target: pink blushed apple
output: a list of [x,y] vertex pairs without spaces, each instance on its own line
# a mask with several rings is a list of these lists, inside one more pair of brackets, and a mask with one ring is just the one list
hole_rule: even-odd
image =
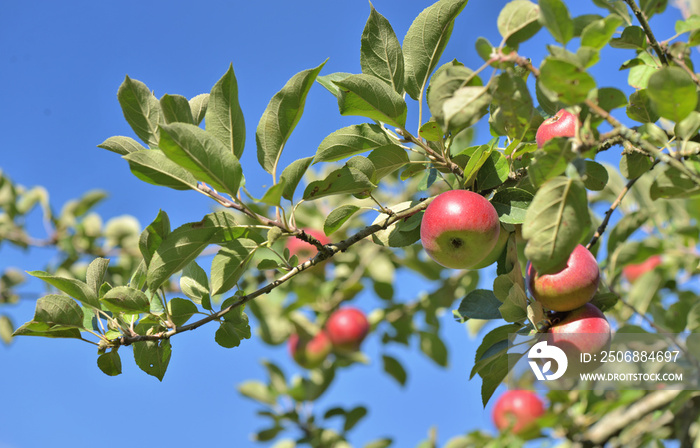
[[556,137],[575,137],[577,134],[579,126],[579,122],[577,116],[564,109],[560,109],[554,116],[547,119],[539,126],[536,135],[536,139],[537,147],[540,148],[549,140]]
[[537,419],[545,413],[544,403],[534,392],[526,390],[509,390],[499,397],[493,409],[492,417],[495,425],[501,432],[510,429],[514,434],[521,434],[533,428]]
[[349,352],[359,350],[361,344],[369,332],[369,323],[365,315],[361,310],[350,307],[345,307],[337,310],[333,312],[326,323],[325,328],[332,343],[334,348],[340,352]]
[[561,312],[574,310],[589,302],[597,291],[600,278],[599,268],[595,257],[583,246],[579,244],[572,252],[564,268],[557,272],[549,274],[539,275],[530,262],[527,266],[527,283],[532,296],[545,307],[551,310]]
[[631,283],[633,283],[640,277],[645,273],[655,268],[662,263],[662,257],[659,255],[654,255],[641,263],[628,265],[623,268],[622,272],[626,279]]
[[291,355],[296,362],[301,366],[305,368],[310,369],[317,367],[324,361],[332,349],[332,344],[326,331],[322,330],[312,337],[306,336],[301,336],[296,333],[291,334],[288,341],[288,347]]
[[422,246],[430,257],[442,266],[455,269],[467,269],[481,262],[495,247],[500,233],[500,227],[498,215],[491,203],[482,196],[474,192],[463,190],[450,190],[439,195],[429,204],[422,218],[420,233]]

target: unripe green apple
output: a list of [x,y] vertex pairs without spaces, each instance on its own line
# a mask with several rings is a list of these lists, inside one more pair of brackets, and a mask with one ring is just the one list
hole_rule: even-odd
[[333,312],[326,323],[325,328],[334,348],[340,352],[350,352],[359,350],[361,344],[369,332],[369,323],[365,315],[361,310],[350,307],[346,307]]
[[482,196],[474,192],[463,190],[451,190],[440,194],[429,204],[422,218],[420,233],[422,245],[428,255],[435,261],[445,267],[457,269],[467,269],[481,262],[494,248],[498,240],[500,229],[498,215],[491,203]]
[[532,429],[535,425],[536,420],[545,413],[544,403],[534,392],[526,390],[509,390],[499,397],[493,409],[492,415],[495,426],[501,431],[510,429],[514,434],[522,434]]
[[499,236],[497,242],[495,246],[487,256],[480,262],[470,268],[474,270],[481,269],[489,266],[496,262],[505,249],[510,233],[508,232],[501,226]]
[[[300,239],[295,237],[289,237],[286,241],[286,247],[289,251],[291,256],[296,255],[300,263],[302,263],[314,257],[318,251],[315,246]],[[304,232],[318,240],[321,244],[325,245],[331,242],[329,238],[322,232],[314,229],[304,228]]]
[[323,362],[332,350],[332,344],[326,331],[322,330],[312,337],[306,336],[301,336],[296,333],[291,334],[288,341],[288,347],[291,355],[296,362],[301,366],[305,368],[310,369],[317,367]]
[[579,125],[578,117],[562,108],[554,116],[547,119],[539,126],[536,135],[536,139],[537,147],[540,148],[549,140],[556,137],[575,137],[578,131]]
[[659,255],[654,255],[641,263],[628,265],[623,268],[622,272],[625,277],[630,283],[634,283],[640,276],[649,271],[652,270],[662,263],[662,257]]
[[561,312],[574,310],[589,302],[597,290],[600,278],[599,269],[595,257],[583,246],[579,244],[572,252],[564,268],[558,272],[549,274],[539,275],[529,261],[526,269],[527,275],[527,283],[532,296],[545,307],[551,310]]

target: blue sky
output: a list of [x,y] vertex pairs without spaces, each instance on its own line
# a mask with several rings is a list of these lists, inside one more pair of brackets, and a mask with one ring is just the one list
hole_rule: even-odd
[[[97,209],[105,219],[129,213],[147,225],[161,208],[168,213],[174,226],[198,219],[214,205],[196,192],[184,193],[148,185],[135,178],[117,155],[95,147],[111,135],[133,135],[122,115],[115,93],[126,75],[144,82],[159,96],[168,93],[190,97],[207,92],[233,62],[249,136],[242,162],[250,190],[259,194],[263,186],[250,181],[263,173],[256,162],[254,129],[270,98],[296,73],[329,59],[322,73],[359,72],[360,36],[370,10],[366,1],[337,2],[151,1],[138,0],[62,2],[3,0],[0,6],[0,169],[16,182],[27,186],[44,185],[56,207],[92,189],[108,190],[110,197]],[[248,437],[263,424],[254,414],[259,406],[237,394],[234,386],[244,380],[265,377],[258,360],[264,356],[280,363],[289,374],[298,369],[288,361],[285,347],[272,349],[251,339],[232,351],[219,347],[213,340],[214,328],[205,327],[173,339],[174,353],[163,383],[141,372],[129,357],[123,356],[124,374],[111,379],[97,370],[94,349],[79,342],[20,337],[9,347],[0,346],[0,448],[23,448],[104,443],[106,438],[123,437],[134,445],[257,446]],[[443,336],[450,350],[450,369],[439,369],[415,350],[394,350],[409,370],[408,385],[403,389],[382,373],[378,342],[371,337],[364,346],[373,363],[344,370],[320,405],[323,409],[337,403],[346,406],[367,405],[371,414],[356,428],[352,442],[359,446],[377,437],[392,436],[399,447],[414,446],[436,424],[440,441],[477,428],[493,431],[489,412],[481,409],[478,380],[468,381],[476,344],[448,313],[443,316]],[[358,122],[357,117],[340,117],[334,98],[318,84],[310,92],[304,115],[288,144],[282,163],[313,155],[320,140],[338,128]],[[506,1],[472,0],[458,19],[443,61],[455,58],[474,69],[482,64],[473,47],[478,35],[499,43],[495,19]],[[391,22],[401,41],[412,21],[430,1],[375,0],[372,5]],[[14,265],[24,270],[42,269],[50,252],[38,251],[27,254],[2,246],[0,268]],[[630,50],[611,50],[614,60],[603,59],[592,71],[598,79],[622,86],[627,74],[618,72],[619,63],[634,56]],[[544,55],[543,42],[552,40],[545,30],[520,50],[538,63]],[[17,325],[32,318],[33,302],[27,300],[8,311]],[[660,38],[669,37],[679,13],[671,9],[651,23],[667,30]],[[585,2],[569,2],[575,16],[587,12],[606,13]],[[399,296],[412,297],[418,285],[408,279],[399,283]],[[29,227],[39,238],[44,234],[37,215]],[[357,305],[370,310],[371,297]],[[482,126],[478,135],[484,140],[490,138]],[[491,285],[488,273],[482,286]]]

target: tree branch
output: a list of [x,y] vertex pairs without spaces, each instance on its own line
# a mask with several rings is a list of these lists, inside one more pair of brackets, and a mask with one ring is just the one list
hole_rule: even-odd
[[387,217],[383,223],[370,225],[343,241],[323,246],[324,250],[318,252],[314,258],[300,264],[284,275],[251,293],[244,295],[227,307],[196,322],[169,330],[149,335],[125,335],[110,341],[113,346],[129,345],[136,342],[149,341],[156,341],[164,339],[168,339],[177,334],[196,329],[207,323],[220,319],[229,312],[260,296],[268,293],[277,287],[291,279],[301,272],[310,268],[330,258],[339,252],[345,251],[354,244],[375,233],[386,229],[393,224],[425,209],[434,198],[429,198],[410,208]]
[[652,48],[653,48],[662,64],[668,66],[669,64],[666,54],[660,46],[653,33],[646,17],[634,0],[624,0],[630,7],[638,20],[646,35]]

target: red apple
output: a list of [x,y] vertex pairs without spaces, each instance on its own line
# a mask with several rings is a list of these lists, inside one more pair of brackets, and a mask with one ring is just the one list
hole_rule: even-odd
[[488,200],[476,193],[464,190],[450,190],[439,195],[429,204],[422,218],[420,233],[422,246],[432,259],[443,266],[456,269],[464,269],[472,267],[482,261],[495,247],[500,233],[500,226],[497,212]]
[[305,368],[310,369],[317,367],[321,364],[332,350],[332,343],[327,333],[321,329],[314,337],[304,336],[294,333],[289,337],[288,346],[290,353],[295,361],[301,366]]
[[634,283],[639,277],[648,271],[652,270],[662,263],[662,257],[659,255],[654,255],[641,263],[628,265],[623,268],[622,273],[630,283]]
[[535,421],[545,413],[544,403],[534,392],[526,390],[509,390],[499,397],[493,409],[493,418],[495,426],[501,431],[510,429],[513,433],[518,434],[526,432],[535,426]]
[[527,266],[527,284],[533,297],[548,309],[561,312],[574,310],[589,302],[597,290],[600,278],[599,269],[595,257],[583,246],[579,244],[572,252],[565,267],[557,273],[539,275],[530,262]]
[[536,139],[537,147],[540,148],[549,140],[556,137],[573,137],[577,135],[579,124],[577,116],[561,108],[554,116],[547,119],[540,125],[536,133]]
[[589,302],[582,307],[569,312],[564,319],[556,323],[549,329],[550,339],[551,343],[561,348],[566,352],[569,347],[573,353],[597,353],[607,348],[611,339],[610,325],[604,315],[597,307]]
[[334,311],[330,316],[325,327],[331,342],[336,350],[343,352],[357,351],[369,331],[369,323],[365,315],[361,310],[351,307],[347,307]]
[[[296,255],[300,263],[302,263],[314,257],[318,251],[315,246],[300,239],[295,237],[291,237],[286,240],[286,248],[289,249],[290,256]],[[332,242],[323,232],[313,229],[306,228],[302,230],[309,235],[315,238],[324,245]]]

